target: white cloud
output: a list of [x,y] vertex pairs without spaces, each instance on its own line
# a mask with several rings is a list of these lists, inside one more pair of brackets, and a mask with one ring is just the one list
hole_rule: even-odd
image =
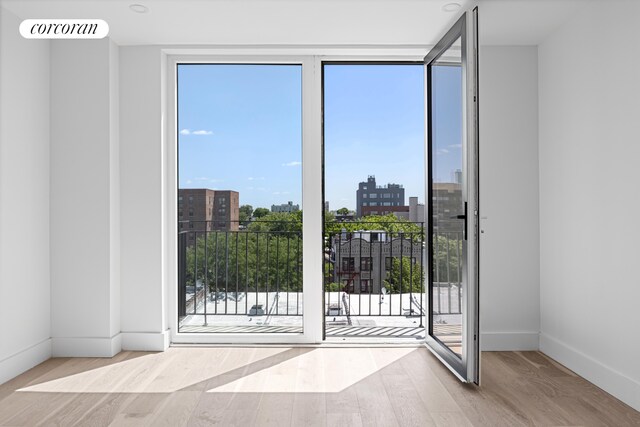
[[437,150],[437,154],[448,154],[449,152],[449,150],[442,148]]
[[462,144],[452,144],[447,147],[451,148],[461,148],[462,146]]
[[259,180],[263,181],[266,179],[263,177],[248,177],[247,179],[250,181]]
[[302,164],[300,161],[290,161],[292,162],[284,163],[283,162],[282,166],[298,166]]
[[214,132],[211,131],[205,130],[198,130],[192,131],[189,129],[185,129],[187,128],[180,130],[179,134],[180,133],[182,135],[210,135]]

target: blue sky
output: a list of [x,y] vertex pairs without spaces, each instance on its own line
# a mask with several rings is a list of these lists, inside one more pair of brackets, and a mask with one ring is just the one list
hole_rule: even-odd
[[450,66],[434,66],[432,70],[433,103],[432,107],[434,112],[432,123],[434,135],[434,144],[433,151],[435,155],[433,163],[434,182],[452,182],[452,171],[462,169],[462,150],[461,146],[462,138],[461,130],[462,126],[462,102],[461,68]]
[[369,175],[375,175],[378,186],[390,183],[402,184],[405,189],[406,204],[409,196],[418,196],[420,201],[424,201],[424,73],[422,65],[328,65],[324,67],[325,109],[325,198],[330,201],[331,210],[345,206],[355,210],[356,192],[359,182],[366,181]]
[[290,200],[297,204],[301,202],[302,171],[301,166],[301,67],[293,65],[179,65],[178,72],[179,188],[205,188],[239,191],[241,204],[270,208],[271,204],[285,203]]
[[[178,74],[179,188],[198,188],[227,189],[239,191],[241,204],[264,207],[287,202],[301,203],[301,67],[287,65],[180,65]],[[424,203],[424,77],[422,65],[326,65],[325,70],[325,196],[333,210],[345,206],[355,210],[355,194],[358,182],[366,180],[368,175],[375,175],[379,186],[390,182],[402,184],[406,190],[406,197],[416,196]],[[459,70],[451,67],[439,67],[434,71],[436,113],[435,130],[437,158],[436,181],[451,181],[451,170],[459,168],[460,156],[460,107]]]

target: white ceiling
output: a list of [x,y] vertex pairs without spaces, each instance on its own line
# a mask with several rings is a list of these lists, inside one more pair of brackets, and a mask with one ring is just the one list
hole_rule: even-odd
[[[123,45],[151,44],[174,45],[266,45],[389,45],[432,46],[461,13],[443,12],[442,6],[455,1],[466,8],[479,3],[481,40],[485,44],[537,44],[572,15],[578,6],[590,0],[328,0],[47,0],[0,0],[3,6],[23,19],[36,18],[93,18],[106,20],[110,27],[110,37],[117,43]],[[129,4],[145,4],[150,12],[143,14],[131,12]]]

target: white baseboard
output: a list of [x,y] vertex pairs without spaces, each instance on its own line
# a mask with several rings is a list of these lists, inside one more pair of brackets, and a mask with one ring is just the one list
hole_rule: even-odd
[[142,332],[121,332],[122,340],[122,350],[137,351],[164,351],[169,347],[170,337],[169,331],[150,333]]
[[121,334],[117,334],[113,337],[95,338],[75,338],[56,337],[52,338],[52,357],[113,357],[121,351]]
[[608,366],[573,348],[546,334],[540,333],[540,351],[547,355],[630,406],[639,411],[640,411],[640,382],[636,381]]
[[45,361],[52,357],[52,346],[51,339],[48,338],[38,343],[18,352],[0,361],[0,385]]
[[481,333],[481,351],[534,351],[539,349],[539,332],[489,332],[487,333]]

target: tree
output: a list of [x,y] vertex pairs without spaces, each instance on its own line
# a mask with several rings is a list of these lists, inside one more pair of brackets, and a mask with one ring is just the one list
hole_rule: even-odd
[[284,212],[271,212],[261,217],[261,221],[251,223],[249,227],[249,231],[256,232],[258,231],[276,233],[301,233],[302,229],[302,212],[300,211],[290,213]]
[[243,223],[247,223],[251,218],[253,214],[253,208],[252,206],[247,204],[248,205],[244,205],[240,206],[239,211],[239,220]]
[[260,218],[264,217],[270,213],[269,209],[265,208],[259,208],[261,207],[257,208],[253,211],[253,216],[256,218]]
[[402,262],[399,257],[394,257],[391,261],[391,267],[387,279],[384,280],[384,284],[389,293],[419,293],[424,292],[424,274],[421,268],[420,264],[412,264],[412,261],[410,257],[402,257]]
[[339,209],[335,212],[340,215],[348,215],[350,211],[349,210],[348,208],[344,207]]
[[[283,291],[298,292],[302,291],[302,244],[301,233],[278,231],[265,233],[251,229],[246,231],[214,231],[198,236],[195,245],[188,247],[186,253],[186,286],[193,286],[196,278],[198,283],[207,283],[207,292]],[[253,222],[250,228],[262,223]]]
[[[416,243],[422,242],[425,236],[425,227],[420,223],[414,223],[404,219],[399,218],[392,214],[382,216],[378,215],[365,216],[357,221],[336,222],[333,217],[331,217],[325,214],[325,237],[334,236],[342,231],[350,232],[359,231],[385,231],[389,233],[389,237],[394,239],[401,237],[412,240]],[[328,243],[331,239],[325,239]]]
[[442,284],[457,284],[460,280],[462,266],[460,262],[462,254],[462,236],[458,233],[443,233],[438,235],[433,241],[433,256],[434,260],[433,275],[434,282]]

